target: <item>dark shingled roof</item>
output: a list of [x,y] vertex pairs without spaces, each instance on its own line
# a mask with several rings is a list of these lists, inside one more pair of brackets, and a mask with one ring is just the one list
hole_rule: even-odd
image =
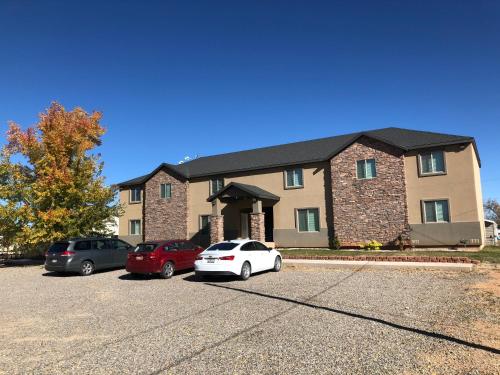
[[406,151],[439,146],[468,143],[473,143],[477,153],[475,142],[472,137],[404,129],[393,127],[330,137],[255,149],[198,158],[182,164],[176,165],[164,163],[147,175],[139,177],[117,184],[119,186],[128,186],[143,183],[163,167],[186,179],[237,172],[308,163],[328,160],[361,137],[365,136],[385,142]]
[[218,192],[210,196],[210,197],[206,200],[210,202],[217,197],[222,195],[229,190],[235,188],[240,190],[255,198],[271,200],[275,201],[279,201],[280,197],[261,188],[253,185],[243,184],[241,183],[231,182],[223,188]]

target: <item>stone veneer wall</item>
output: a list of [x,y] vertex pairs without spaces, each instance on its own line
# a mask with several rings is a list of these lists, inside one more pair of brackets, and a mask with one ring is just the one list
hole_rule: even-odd
[[[409,228],[403,151],[387,144],[366,137],[362,138],[331,159],[331,170],[333,205],[333,220],[334,232],[343,246],[353,246],[366,241],[375,240],[385,244],[389,244],[397,239],[400,234],[406,235]],[[357,180],[357,160],[372,159],[376,159],[377,176],[373,179],[363,180]]]
[[264,213],[250,213],[250,238],[257,241],[264,242],[265,240],[265,224]]
[[[167,170],[161,170],[145,183],[144,196],[145,207],[144,208],[144,236],[146,241],[169,239],[187,239],[188,235],[187,231],[188,209],[187,198],[188,200],[188,182],[169,174]],[[168,199],[162,199],[160,196],[160,183],[171,183],[172,196]]]

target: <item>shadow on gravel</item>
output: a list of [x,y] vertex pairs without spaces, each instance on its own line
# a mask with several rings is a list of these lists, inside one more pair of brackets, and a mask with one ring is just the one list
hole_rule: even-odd
[[43,265],[45,261],[44,259],[8,259],[0,262],[0,267],[2,268],[17,267],[21,267],[36,266]]
[[[209,281],[215,283],[225,283],[237,281],[242,281],[239,276],[235,275],[217,275],[209,276],[205,275],[201,277],[194,274],[192,274],[182,279],[189,282],[205,282]],[[271,272],[267,271],[260,271],[262,272],[255,273],[251,275],[251,279]]]
[[426,331],[422,329],[405,326],[385,320],[374,317],[367,316],[356,313],[323,306],[279,296],[272,295],[254,291],[233,287],[214,284],[206,282],[205,285],[236,291],[244,293],[282,301],[335,313],[355,318],[379,323],[393,328],[402,330],[454,343],[472,348],[477,349],[496,354],[500,354],[500,350],[498,349],[471,342],[436,332]]
[[[49,277],[83,277],[77,272],[62,272],[52,271],[48,271],[44,273],[43,272],[42,276]],[[110,272],[120,270],[124,268],[122,267],[115,267],[117,268],[112,268],[99,270],[95,271],[92,275],[88,276],[84,276],[87,277],[91,277],[98,274]]]
[[[117,277],[121,280],[130,281],[141,281],[150,280],[161,279],[159,275],[160,274],[137,274],[127,273]],[[176,271],[172,277],[174,279],[177,277],[181,277],[184,275],[193,271],[192,269],[187,269],[189,270],[184,270]]]

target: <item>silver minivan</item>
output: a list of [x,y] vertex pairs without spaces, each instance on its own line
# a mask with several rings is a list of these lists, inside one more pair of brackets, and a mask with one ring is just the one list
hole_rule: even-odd
[[45,268],[47,271],[60,272],[75,272],[79,273],[83,276],[91,275],[96,270],[119,267],[124,267],[126,263],[129,251],[133,251],[133,246],[121,240],[114,238],[77,238],[53,243],[49,248],[46,254]]

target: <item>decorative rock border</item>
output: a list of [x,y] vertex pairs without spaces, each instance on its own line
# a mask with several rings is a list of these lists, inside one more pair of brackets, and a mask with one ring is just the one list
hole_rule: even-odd
[[480,261],[471,259],[467,257],[450,257],[414,256],[365,256],[310,256],[288,255],[283,255],[283,259],[293,259],[316,260],[332,260],[355,261],[386,261],[393,262],[425,262],[448,263],[462,263],[479,264]]

